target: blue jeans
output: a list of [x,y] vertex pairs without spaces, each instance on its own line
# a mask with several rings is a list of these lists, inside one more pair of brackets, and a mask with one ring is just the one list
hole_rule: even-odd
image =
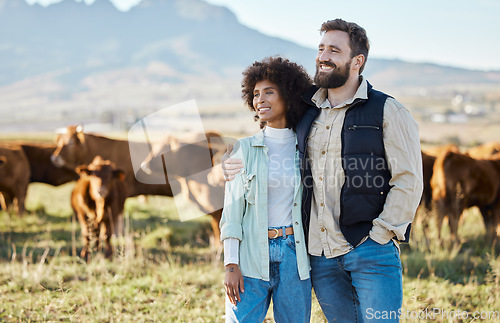
[[397,322],[402,302],[402,268],[398,250],[393,241],[383,245],[381,245],[369,238],[365,242],[344,255],[333,258],[310,256],[311,268],[311,277],[314,290],[319,303],[325,315],[329,322],[364,322],[382,320],[386,322]]
[[245,293],[240,293],[241,301],[235,306],[231,304],[226,295],[226,322],[263,322],[267,313],[272,298],[273,302],[273,308],[274,318],[276,322],[309,322],[311,311],[311,279],[300,280],[297,267],[294,235],[287,236],[269,240],[270,280],[268,281],[243,276]]

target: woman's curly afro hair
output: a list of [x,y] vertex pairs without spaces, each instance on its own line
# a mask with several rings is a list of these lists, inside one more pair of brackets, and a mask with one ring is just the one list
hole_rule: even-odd
[[[282,57],[268,57],[260,61],[256,61],[243,72],[242,91],[242,97],[251,111],[255,112],[255,122],[259,119],[258,113],[254,110],[253,104],[254,90],[256,83],[266,80],[277,85],[279,93],[284,100],[288,108],[286,116],[287,123],[287,127],[295,130],[297,124],[304,114],[307,109],[307,105],[302,101],[301,96],[312,84],[311,79],[303,67]],[[261,128],[265,127],[266,122],[261,122]]]

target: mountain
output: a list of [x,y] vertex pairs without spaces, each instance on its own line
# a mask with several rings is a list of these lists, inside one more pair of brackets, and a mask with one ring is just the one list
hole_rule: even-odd
[[472,70],[429,63],[413,63],[400,60],[378,59],[369,58],[366,69],[366,74],[369,79],[376,80],[390,87],[421,87],[452,86],[469,84],[500,84],[500,71],[493,71],[489,72]]
[[0,13],[0,64],[0,86],[32,76],[57,71],[67,74],[67,81],[77,81],[82,76],[102,71],[130,67],[146,66],[151,60],[164,62],[176,73],[203,76],[214,74],[222,76],[232,75],[254,60],[274,54],[282,54],[299,61],[312,62],[314,51],[277,38],[265,36],[240,24],[228,9],[211,5],[199,0],[146,0],[127,12],[120,12],[107,0],[97,0],[93,5],[67,0],[44,8],[38,5],[29,6],[24,0],[5,0]]
[[[254,61],[272,55],[283,55],[303,65],[313,75],[316,51],[279,38],[267,36],[241,24],[228,8],[208,4],[201,0],[144,0],[137,6],[126,12],[118,11],[109,0],[97,0],[91,5],[71,0],[66,0],[49,6],[29,5],[23,0],[0,0],[0,114],[0,130],[4,130],[13,124],[22,124],[31,129],[38,128],[34,124],[44,123],[46,128],[77,122],[116,122],[116,115],[126,113],[123,118],[132,120],[158,108],[193,98],[207,106],[217,107],[211,113],[232,113],[241,107],[240,84],[242,70]],[[392,94],[409,93],[430,93],[429,89],[451,93],[469,86],[495,88],[500,84],[500,72],[483,72],[443,66],[427,63],[415,63],[369,57],[364,74],[375,87]],[[220,111],[222,106],[231,106],[232,111]]]
[[[166,81],[182,83],[182,75],[204,76],[239,76],[242,69],[253,61],[271,55],[281,54],[301,63],[313,74],[315,51],[278,38],[266,36],[239,23],[235,15],[226,8],[208,4],[200,0],[145,0],[127,12],[118,11],[109,0],[96,0],[93,5],[67,0],[44,8],[37,4],[29,5],[23,0],[0,0],[0,86],[47,73],[57,73],[62,82],[75,88],[82,88],[81,80],[86,76],[116,69],[147,66],[152,61],[164,62],[170,71]],[[447,84],[461,82],[500,83],[500,73],[489,73],[427,64],[369,58],[365,75],[382,81],[386,84],[414,86]]]

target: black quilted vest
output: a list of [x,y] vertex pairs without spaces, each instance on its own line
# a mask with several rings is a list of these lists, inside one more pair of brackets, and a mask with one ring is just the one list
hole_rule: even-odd
[[[345,175],[345,182],[341,190],[341,204],[340,227],[345,238],[354,248],[368,234],[372,227],[372,221],[379,216],[383,209],[387,194],[391,188],[389,184],[391,176],[385,156],[383,137],[383,110],[388,95],[373,89],[368,82],[368,99],[358,99],[347,109],[341,135],[342,145],[342,165]],[[297,126],[297,133],[301,172],[304,188],[302,210],[303,223],[307,242],[308,240],[310,213],[313,190],[313,181],[307,153],[307,140],[312,124],[319,114],[319,110],[311,100],[318,88],[314,86],[303,95],[303,99],[311,106]]]

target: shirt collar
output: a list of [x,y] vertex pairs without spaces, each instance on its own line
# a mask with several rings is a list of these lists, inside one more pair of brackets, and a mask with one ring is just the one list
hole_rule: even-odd
[[[361,83],[353,97],[334,107],[333,108],[341,108],[348,105],[352,104],[356,99],[362,99],[366,100],[368,97],[368,83],[366,79],[362,76],[360,76]],[[332,108],[330,102],[327,99],[328,92],[326,88],[319,88],[310,100],[315,103],[318,108]]]
[[251,145],[255,147],[260,146],[265,146],[264,143],[264,129],[261,129],[258,133],[253,136],[252,137],[251,141]]

